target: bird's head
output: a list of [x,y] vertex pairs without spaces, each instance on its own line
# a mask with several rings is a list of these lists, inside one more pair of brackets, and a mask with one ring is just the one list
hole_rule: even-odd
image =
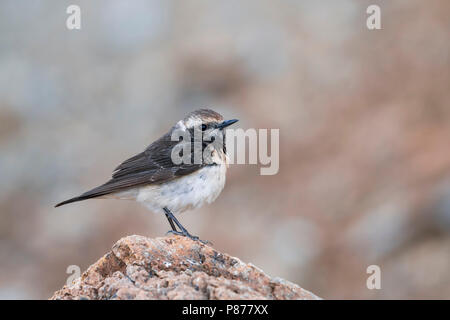
[[210,109],[200,109],[190,113],[183,119],[178,122],[173,129],[183,131],[189,134],[191,143],[197,142],[201,142],[204,150],[205,148],[210,149],[211,153],[215,151],[220,155],[226,153],[225,140],[225,128],[237,122],[237,119],[228,120],[224,120],[223,116],[216,112]]
[[224,120],[222,115],[210,109],[199,109],[188,114],[184,119],[179,121],[175,127],[176,129],[187,130],[193,133],[197,130],[202,133],[203,138],[207,140],[212,137],[223,134],[224,136],[224,129],[238,121],[237,119],[228,120]]
[[196,128],[200,129],[203,132],[211,131],[216,129],[221,131],[230,125],[238,121],[237,119],[229,120],[224,120],[222,115],[210,109],[199,109],[188,114],[182,121],[186,129],[190,130]]

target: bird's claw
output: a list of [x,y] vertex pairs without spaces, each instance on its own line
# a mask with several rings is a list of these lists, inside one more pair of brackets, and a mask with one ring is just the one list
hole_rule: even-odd
[[211,242],[207,240],[200,240],[198,236],[194,236],[190,234],[187,232],[182,232],[173,230],[169,230],[166,234],[172,234],[186,237],[192,239],[190,240],[198,241],[204,244],[211,244],[212,246],[212,242]]

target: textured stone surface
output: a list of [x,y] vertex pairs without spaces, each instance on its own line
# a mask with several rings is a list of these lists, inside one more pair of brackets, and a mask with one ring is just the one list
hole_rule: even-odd
[[69,286],[65,286],[54,294],[51,299],[319,299],[315,295],[294,284],[282,279],[269,277],[261,270],[251,264],[244,263],[238,259],[219,252],[207,245],[182,237],[176,236],[152,239],[135,235],[120,239],[108,253],[95,263]]

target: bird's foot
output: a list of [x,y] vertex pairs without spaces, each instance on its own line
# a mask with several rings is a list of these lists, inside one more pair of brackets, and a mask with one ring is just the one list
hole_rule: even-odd
[[182,236],[192,239],[190,240],[198,241],[204,244],[212,244],[210,241],[198,239],[200,238],[198,236],[194,236],[187,232],[188,231],[183,232],[171,230],[170,230],[165,234],[173,234]]

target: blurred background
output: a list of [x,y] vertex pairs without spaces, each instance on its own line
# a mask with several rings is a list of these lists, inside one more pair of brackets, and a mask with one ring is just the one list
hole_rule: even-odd
[[[190,111],[208,106],[228,117],[241,119],[236,128],[280,128],[280,170],[276,176],[260,176],[258,165],[233,165],[228,172],[227,185],[215,204],[181,215],[181,220],[192,233],[213,241],[215,248],[258,266],[270,275],[283,277],[327,299],[344,298],[392,299],[397,298],[450,298],[450,2],[445,0],[343,1],[171,1],[163,0],[105,1],[9,1],[0,4],[0,298],[47,298],[66,283],[68,265],[79,265],[82,271],[106,253],[119,238],[133,234],[160,237],[170,228],[165,219],[130,201],[92,200],[54,209],[55,204],[106,181],[118,163],[139,152]],[[371,3],[381,6],[382,30],[368,31],[366,9]],[[66,29],[66,9],[71,3],[81,6],[81,30]],[[381,290],[366,289],[367,267],[373,264],[381,266]]]

